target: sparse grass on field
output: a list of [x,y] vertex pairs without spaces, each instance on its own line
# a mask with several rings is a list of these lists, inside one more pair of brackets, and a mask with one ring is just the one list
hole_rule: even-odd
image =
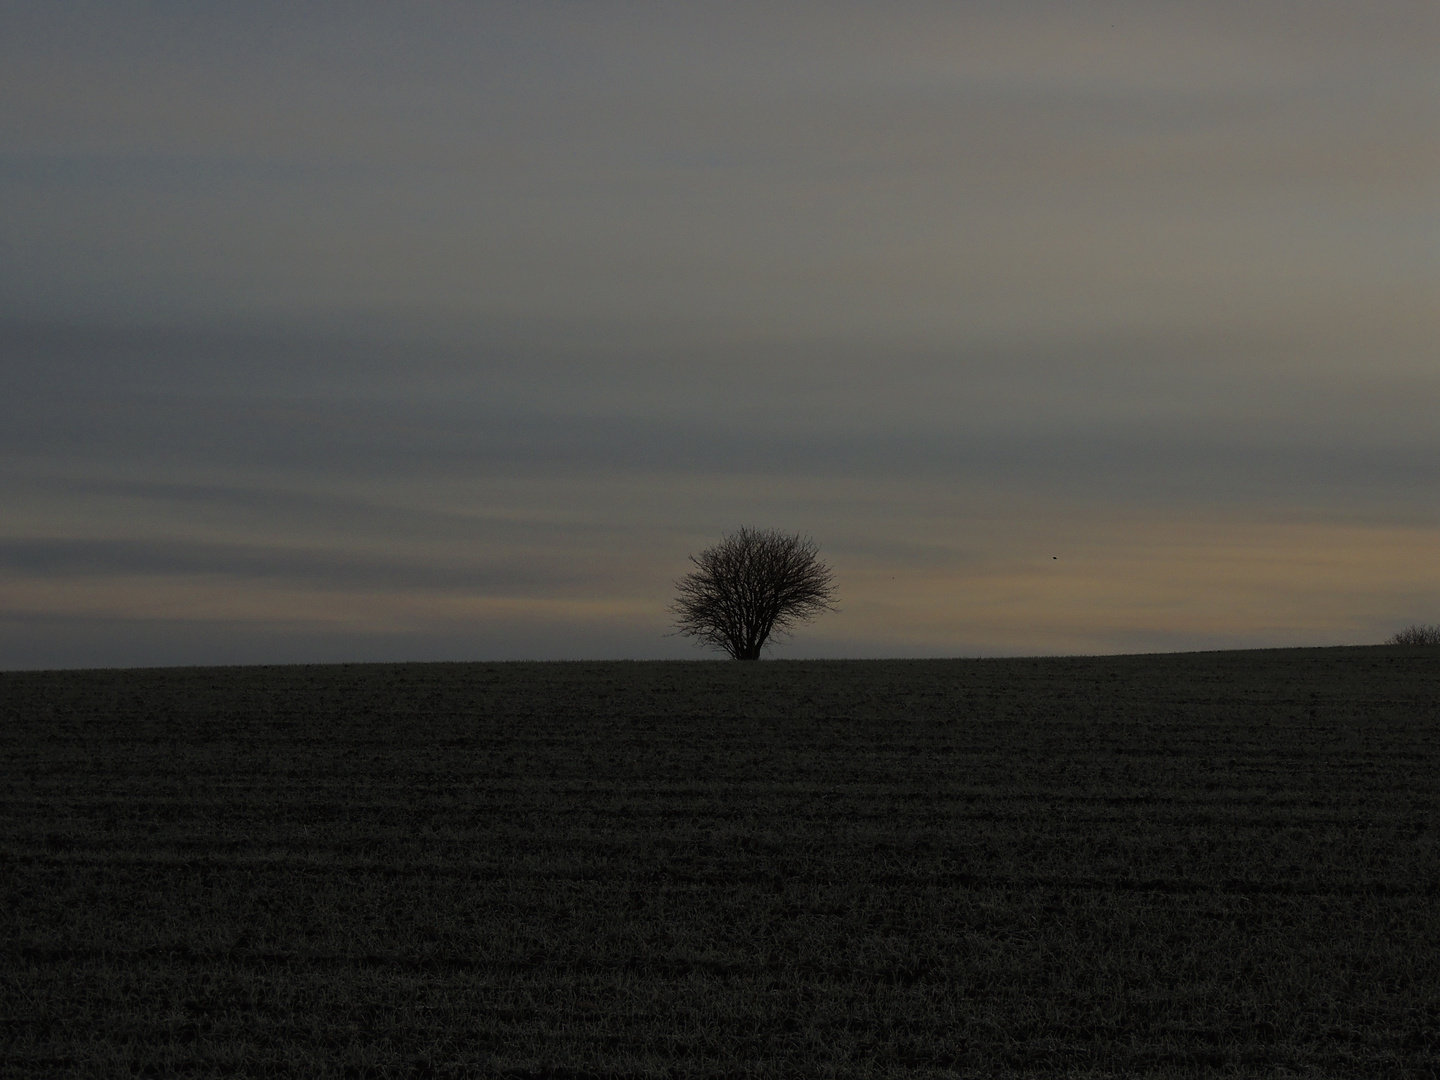
[[0,674],[0,927],[0,1075],[445,1076],[1435,1075],[1440,1069],[1440,667],[1431,650],[1379,647],[1173,656],[985,661],[387,665]]

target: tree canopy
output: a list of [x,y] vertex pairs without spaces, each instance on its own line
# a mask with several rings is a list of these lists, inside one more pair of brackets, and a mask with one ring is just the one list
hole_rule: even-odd
[[696,569],[675,583],[678,595],[670,610],[676,617],[680,634],[720,649],[736,660],[757,660],[767,644],[790,631],[794,626],[835,608],[836,592],[832,570],[819,560],[819,546],[807,536],[743,527],[690,558]]

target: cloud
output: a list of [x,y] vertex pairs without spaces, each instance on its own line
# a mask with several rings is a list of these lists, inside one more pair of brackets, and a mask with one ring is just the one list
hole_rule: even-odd
[[89,22],[18,18],[10,36],[2,189],[13,207],[3,239],[30,270],[6,282],[11,314],[125,314],[166,319],[385,312],[441,316],[738,320],[773,334],[860,331],[960,336],[970,332],[1264,316],[1276,304],[1316,311],[1353,296],[1378,274],[1404,277],[1433,251],[1434,72],[1423,44],[1436,33],[1410,4],[1354,16],[1327,5],[1297,21],[1283,4],[1159,9],[1124,5],[916,8],[905,18],[846,8],[609,11],[489,5],[396,17],[378,7],[331,11],[140,15],[96,8]]
[[0,540],[0,573],[43,579],[166,576],[194,576],[305,585],[312,590],[366,589],[517,592],[522,594],[571,586],[587,579],[552,566],[542,571],[519,560],[500,565],[458,565],[452,554],[442,565],[429,565],[388,556],[364,558],[360,553],[331,548],[310,550],[271,546],[155,540],[87,539],[64,537],[35,537]]

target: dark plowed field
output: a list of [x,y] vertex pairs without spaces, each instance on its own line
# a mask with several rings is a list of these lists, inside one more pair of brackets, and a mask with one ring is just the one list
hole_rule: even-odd
[[1440,649],[1389,647],[1040,660],[373,665],[0,674],[0,1059],[2,1075],[625,1076],[1257,1075],[1436,1076],[1440,1065]]

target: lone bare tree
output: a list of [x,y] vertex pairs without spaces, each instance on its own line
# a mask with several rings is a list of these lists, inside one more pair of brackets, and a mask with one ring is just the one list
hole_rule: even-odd
[[833,572],[818,559],[819,548],[811,538],[744,527],[690,558],[696,569],[675,583],[679,594],[669,610],[675,615],[680,634],[721,649],[736,660],[757,660],[772,635],[779,638],[797,624],[834,609],[836,594]]

